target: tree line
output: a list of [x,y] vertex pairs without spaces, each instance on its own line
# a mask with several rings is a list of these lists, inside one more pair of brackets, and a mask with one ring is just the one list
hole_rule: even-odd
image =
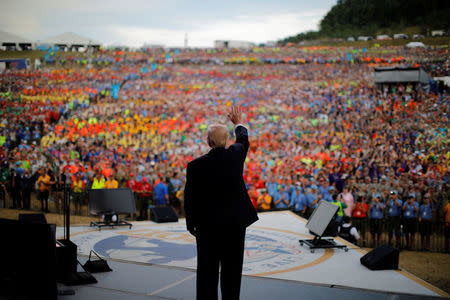
[[346,38],[350,36],[356,37],[362,35],[376,36],[378,34],[388,34],[397,33],[409,27],[415,27],[420,32],[414,32],[426,35],[432,30],[441,29],[448,30],[450,27],[450,1],[446,0],[338,0],[336,6],[335,4],[320,22],[319,27],[319,31],[310,31],[286,38],[282,42],[298,42],[304,40],[313,40],[323,38]]

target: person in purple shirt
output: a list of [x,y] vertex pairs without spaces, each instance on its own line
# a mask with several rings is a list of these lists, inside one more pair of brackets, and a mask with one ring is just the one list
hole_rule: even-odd
[[424,195],[424,202],[419,208],[419,229],[421,236],[421,242],[422,250],[426,251],[430,251],[430,245],[431,227],[432,223],[433,205],[430,200],[429,194],[428,193]]
[[409,194],[408,199],[404,202],[402,207],[404,222],[405,233],[407,244],[407,249],[411,249],[414,244],[414,237],[416,232],[417,224],[417,218],[419,211],[419,204],[415,200],[415,194]]

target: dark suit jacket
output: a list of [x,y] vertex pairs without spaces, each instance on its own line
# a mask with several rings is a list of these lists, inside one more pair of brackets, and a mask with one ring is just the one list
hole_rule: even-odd
[[206,154],[190,162],[187,167],[187,175],[184,196],[187,228],[190,232],[195,228],[203,227],[236,225],[246,227],[258,220],[257,214],[250,200],[243,178],[243,171],[244,163],[249,148],[248,133],[246,128],[242,126],[237,126],[235,130],[236,136],[236,143],[232,144],[228,149],[224,148],[213,148]]

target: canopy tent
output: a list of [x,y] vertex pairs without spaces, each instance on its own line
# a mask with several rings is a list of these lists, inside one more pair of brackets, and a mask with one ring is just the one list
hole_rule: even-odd
[[411,42],[407,44],[406,47],[412,48],[425,47],[425,46],[426,45],[421,42]]
[[101,44],[94,40],[71,32],[67,32],[62,34],[43,40],[38,41],[38,44],[43,45],[58,46],[62,48],[68,47],[66,48],[78,48],[83,47],[87,48],[90,47],[95,48],[99,48]]
[[410,67],[404,67],[406,68],[398,67],[378,67],[374,69],[375,83],[379,85],[385,84],[406,83],[412,83],[419,84],[420,88],[425,91],[429,92],[429,84],[431,79],[430,75],[425,72],[422,68]]
[[436,81],[440,81],[444,83],[444,85],[445,85],[450,88],[450,76],[446,76],[442,77],[434,77],[433,79]]
[[13,47],[17,49],[21,49],[32,48],[34,43],[33,41],[13,34],[3,31],[0,30],[0,46]]

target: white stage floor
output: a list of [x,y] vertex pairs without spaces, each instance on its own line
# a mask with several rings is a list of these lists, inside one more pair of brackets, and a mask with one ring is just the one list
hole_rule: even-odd
[[[341,249],[319,249],[312,253],[304,246],[300,246],[298,239],[312,238],[305,227],[306,221],[291,212],[271,212],[259,214],[260,220],[247,229],[243,274],[253,276],[286,280],[305,283],[321,284],[392,293],[449,297],[446,293],[426,282],[402,270],[394,271],[371,271],[360,264],[360,257],[364,255],[365,251],[338,238],[338,242],[347,244],[350,249],[347,253]],[[78,245],[79,253],[87,255],[92,248],[103,256],[122,261],[168,266],[196,270],[196,257],[195,240],[186,230],[184,218],[177,223],[171,223],[159,224],[151,222],[134,222],[131,230],[126,227],[112,229],[104,228],[100,231],[95,228],[87,226],[77,226],[71,227],[71,240]],[[58,236],[62,237],[62,228],[58,228]]]

